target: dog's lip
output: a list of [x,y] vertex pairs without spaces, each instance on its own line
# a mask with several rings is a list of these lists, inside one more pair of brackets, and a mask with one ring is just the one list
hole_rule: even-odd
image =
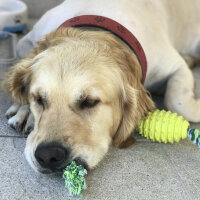
[[37,171],[41,172],[39,173],[46,174],[50,174],[55,172],[49,169],[41,169]]
[[[72,161],[69,162],[68,160],[64,166],[57,168],[50,168],[52,169],[44,168],[38,169],[39,172],[43,174],[47,174],[58,173],[62,173],[63,171],[66,167],[66,166],[70,165],[70,164]],[[83,169],[86,169],[88,172],[89,168],[85,160],[79,157],[76,158],[72,160],[76,162],[76,165],[81,165],[85,168]]]
[[81,165],[85,168],[83,169],[89,170],[89,167],[86,161],[83,159],[79,157],[75,158],[74,161],[75,161],[77,165]]
[[61,173],[63,172],[64,168],[62,168],[56,169],[58,168],[54,169],[50,169],[45,168],[38,170],[38,171],[43,174],[48,174]]
[[82,165],[84,168],[85,169],[88,171],[89,169],[89,167],[86,161],[83,159],[79,157],[78,157],[74,159],[69,162],[67,162],[65,166],[61,168],[57,169],[60,170],[64,170],[67,166],[71,164],[72,161],[76,161],[75,162],[77,166]]

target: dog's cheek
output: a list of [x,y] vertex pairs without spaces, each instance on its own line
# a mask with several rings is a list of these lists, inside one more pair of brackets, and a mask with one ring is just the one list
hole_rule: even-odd
[[34,117],[35,122],[34,125],[34,129],[36,133],[38,129],[38,125],[41,119],[43,111],[43,109],[37,105],[36,104],[34,101],[30,101],[30,109]]
[[109,147],[108,143],[104,143],[100,141],[99,144],[93,145],[95,146],[82,145],[78,145],[73,148],[73,153],[72,151],[73,157],[73,159],[77,157],[79,157],[86,161],[86,162],[90,169],[92,169],[98,165],[98,164],[104,157],[108,151]]
[[100,110],[101,112],[102,113],[98,115],[98,112],[97,114],[93,121],[91,121],[92,131],[91,136],[92,134],[92,139],[93,141],[91,147],[90,146],[87,150],[87,161],[90,168],[94,168],[104,157],[107,153],[110,145],[112,142],[112,138],[111,134],[113,127],[113,115],[112,108],[107,106],[102,106]]
[[109,131],[101,128],[101,130],[94,122],[93,125],[93,130],[90,130],[89,134],[88,132],[89,137],[87,137],[87,140],[82,140],[82,142],[78,141],[75,143],[74,141],[72,147],[71,146],[72,150],[73,159],[77,157],[79,157],[86,161],[86,162],[90,169],[91,169],[98,165],[98,164],[104,157],[108,151],[109,147],[111,143],[112,139],[110,135]]
[[36,164],[36,160],[35,159],[34,154],[36,147],[34,145],[34,140],[36,135],[34,131],[32,131],[29,135],[27,139],[25,148],[24,152],[26,159],[31,167],[37,172],[38,172]]

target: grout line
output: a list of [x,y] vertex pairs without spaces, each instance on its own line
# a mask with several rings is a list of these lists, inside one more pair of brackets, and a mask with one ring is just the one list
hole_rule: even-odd
[[27,138],[27,136],[19,136],[5,135],[0,135],[0,138],[7,138],[5,137],[10,138]]

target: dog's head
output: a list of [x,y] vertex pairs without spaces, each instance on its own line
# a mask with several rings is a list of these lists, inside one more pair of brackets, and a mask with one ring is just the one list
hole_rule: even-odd
[[102,31],[85,31],[72,28],[58,30],[50,34],[44,41],[40,42],[38,47],[26,58],[13,67],[5,79],[4,86],[11,94],[13,98],[21,103],[29,103],[30,107],[35,119],[35,124],[34,129],[28,137],[25,152],[26,157],[32,167],[38,171],[45,173],[61,170],[73,160],[90,168],[95,167],[102,159],[108,150],[110,144],[113,142],[115,146],[122,147],[130,136],[132,131],[138,124],[141,119],[149,110],[153,109],[154,105],[141,83],[142,73],[138,62],[132,51],[123,43],[110,33]]

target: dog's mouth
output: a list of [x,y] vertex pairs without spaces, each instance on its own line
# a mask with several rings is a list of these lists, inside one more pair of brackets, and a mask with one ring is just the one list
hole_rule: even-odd
[[84,168],[85,169],[88,171],[89,169],[87,162],[83,159],[79,157],[76,158],[69,162],[67,160],[66,164],[58,168],[39,168],[38,171],[39,173],[46,174],[59,173],[63,173],[63,170],[67,167],[65,166],[71,165],[69,164],[73,161],[75,161],[76,165],[82,165]]

